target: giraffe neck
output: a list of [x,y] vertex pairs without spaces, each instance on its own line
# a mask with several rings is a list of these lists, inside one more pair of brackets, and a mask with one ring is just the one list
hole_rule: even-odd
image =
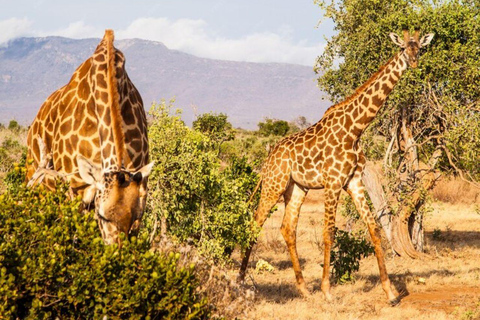
[[[351,102],[346,105],[345,114],[351,116],[351,121],[346,121],[347,130],[358,138],[375,117],[377,113],[384,104],[389,94],[393,89],[408,66],[406,55],[403,51],[396,55],[391,59],[358,90]],[[347,127],[350,123],[350,128]]]

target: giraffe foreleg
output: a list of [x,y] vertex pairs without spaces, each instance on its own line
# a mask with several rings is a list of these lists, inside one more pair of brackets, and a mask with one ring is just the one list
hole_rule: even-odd
[[383,289],[392,305],[398,304],[399,300],[392,290],[385,263],[384,252],[381,245],[381,240],[380,229],[375,220],[374,216],[370,210],[365,197],[365,189],[361,180],[361,170],[358,169],[349,183],[347,187],[347,191],[354,202],[355,206],[361,217],[367,225],[373,243]]
[[296,245],[296,235],[298,220],[300,212],[300,209],[305,199],[307,192],[294,182],[291,182],[284,195],[285,201],[285,213],[281,228],[281,232],[286,242],[288,250],[290,254],[294,271],[296,277],[297,287],[301,294],[305,296],[310,295],[306,288],[299,261]]
[[335,233],[335,227],[336,211],[338,203],[339,196],[342,189],[340,183],[333,183],[326,186],[325,191],[325,214],[324,218],[325,222],[323,233],[324,247],[324,251],[323,274],[322,278],[321,289],[327,301],[332,301],[332,296],[330,292],[330,276],[331,250],[334,239]]

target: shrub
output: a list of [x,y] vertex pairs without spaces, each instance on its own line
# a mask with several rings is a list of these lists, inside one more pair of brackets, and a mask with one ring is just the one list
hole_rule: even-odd
[[367,257],[374,252],[373,245],[372,247],[363,234],[354,234],[341,230],[336,230],[335,243],[331,252],[331,263],[333,276],[335,281],[341,284],[353,281],[355,280],[354,273],[359,270],[359,261],[363,258]]
[[[21,184],[8,186],[10,190],[0,196],[0,292],[0,318],[55,319],[101,318],[105,315],[112,318],[205,319],[209,317],[210,310],[205,299],[196,294],[197,283],[193,265],[185,268],[178,265],[179,254],[160,255],[151,251],[147,232],[142,232],[137,238],[123,239],[122,247],[104,245],[92,212],[82,212],[80,197],[72,201],[67,198],[67,187],[60,184],[55,192],[48,192],[41,188],[30,189]],[[10,177],[20,176],[21,169]]]
[[196,120],[192,124],[194,129],[203,133],[208,136],[214,141],[220,143],[224,141],[228,141],[234,139],[234,131],[231,124],[228,120],[227,114],[222,113],[218,114],[214,113],[206,113],[197,116]]
[[[166,220],[169,233],[182,241],[190,240],[199,248],[200,252],[221,259],[229,256],[234,247],[239,245],[244,249],[253,237],[250,228],[252,216],[247,201],[250,193],[254,188],[258,178],[247,161],[233,157],[222,170],[218,150],[218,143],[203,133],[189,128],[180,120],[180,111],[170,115],[171,106],[163,102],[151,109],[152,122],[149,130],[150,154],[156,165],[149,178],[149,187],[151,191],[150,209],[156,218]],[[151,221],[146,224],[152,225]]]
[[21,127],[17,121],[16,120],[12,120],[9,122],[8,129],[14,131],[18,131],[22,128]]
[[265,136],[266,137],[271,135],[278,136],[284,136],[288,133],[290,132],[290,126],[288,122],[283,120],[275,120],[266,118],[264,122],[259,122],[258,125],[259,129],[258,131],[261,136]]

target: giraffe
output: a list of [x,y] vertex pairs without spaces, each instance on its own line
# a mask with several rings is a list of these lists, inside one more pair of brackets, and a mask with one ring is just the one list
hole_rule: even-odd
[[[398,304],[399,299],[392,291],[385,264],[384,254],[381,245],[380,231],[376,223],[374,215],[370,212],[364,193],[365,189],[361,181],[363,169],[365,165],[365,157],[359,145],[359,140],[362,133],[375,116],[407,67],[417,68],[419,50],[430,43],[434,34],[427,34],[419,40],[419,33],[417,29],[412,36],[404,30],[404,39],[394,33],[389,34],[392,41],[403,49],[392,58],[351,96],[344,101],[329,108],[320,121],[304,130],[283,139],[272,149],[263,166],[261,174],[262,178],[257,188],[262,184],[260,203],[255,213],[254,218],[259,227],[262,227],[271,209],[283,194],[285,205],[285,212],[281,228],[292,262],[298,290],[304,295],[308,295],[297,254],[296,243],[296,230],[301,207],[309,189],[325,189],[325,224],[323,233],[324,247],[324,259],[321,289],[326,299],[331,300],[329,276],[331,246],[334,239],[335,218],[339,196],[343,188],[351,196],[357,209],[367,226],[373,242],[383,289],[392,305]],[[244,280],[250,254],[255,241],[245,251],[239,274],[239,281]]]
[[146,202],[148,176],[154,164],[149,162],[147,128],[147,122],[142,100],[139,93],[129,78],[125,70],[125,59],[123,54],[113,46],[114,34],[112,30],[106,30],[103,38],[93,54],[76,69],[68,84],[51,94],[43,104],[29,129],[27,139],[28,150],[27,157],[27,179],[34,183],[37,178],[46,172],[47,179],[40,178],[41,182],[51,189],[55,179],[48,179],[48,172],[63,177],[69,182],[73,194],[81,196],[85,207],[95,206],[96,218],[103,238],[106,244],[119,243],[119,234],[138,231]]

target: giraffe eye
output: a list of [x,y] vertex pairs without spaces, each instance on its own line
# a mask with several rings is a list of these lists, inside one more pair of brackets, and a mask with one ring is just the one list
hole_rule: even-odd
[[123,185],[124,184],[126,180],[125,175],[124,173],[119,173],[117,176],[118,181],[120,185]]
[[142,173],[140,172],[138,172],[134,174],[133,179],[136,183],[140,183],[141,182],[143,177],[142,178]]

